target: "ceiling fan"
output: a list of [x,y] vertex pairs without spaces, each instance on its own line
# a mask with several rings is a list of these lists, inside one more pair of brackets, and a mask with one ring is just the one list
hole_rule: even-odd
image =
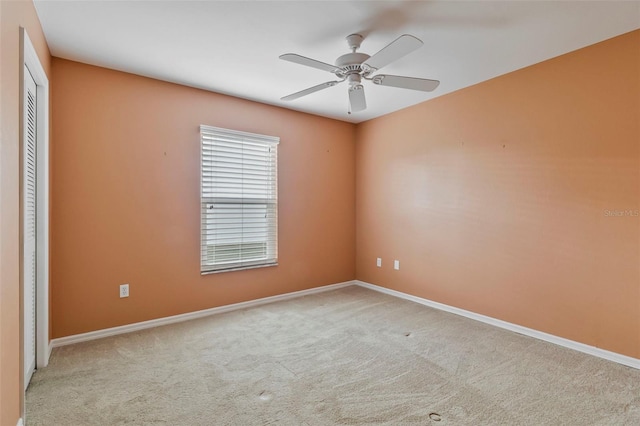
[[281,100],[290,101],[333,86],[345,81],[349,82],[349,109],[348,113],[366,110],[366,100],[362,80],[368,80],[378,85],[430,92],[437,88],[440,82],[437,80],[381,74],[373,75],[381,68],[401,58],[422,46],[423,42],[417,38],[406,34],[401,36],[372,56],[357,52],[363,40],[363,36],[359,34],[351,34],[345,38],[352,51],[337,58],[334,65],[291,53],[280,55],[280,59],[307,66],[330,72],[337,76],[338,80],[330,81],[317,85],[281,98]]

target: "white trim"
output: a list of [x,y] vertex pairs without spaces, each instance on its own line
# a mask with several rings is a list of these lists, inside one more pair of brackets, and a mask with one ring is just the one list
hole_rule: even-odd
[[38,230],[36,246],[37,266],[36,277],[36,368],[42,368],[48,365],[50,352],[49,331],[49,81],[25,28],[20,27],[20,35],[22,58],[21,71],[26,66],[33,77],[37,87],[37,149],[37,202],[37,222],[36,226]]
[[23,419],[21,418],[19,418],[16,426],[24,426]]
[[356,281],[348,281],[340,283],[313,288],[254,300],[197,311],[188,313],[141,322],[85,333],[53,339],[51,343],[52,348],[98,339],[111,336],[133,332],[146,329],[181,322],[218,314],[286,300],[333,290],[349,286],[355,285]]
[[419,297],[383,287],[357,280],[355,285],[414,302],[440,310],[458,315],[511,331],[541,340],[571,349],[611,361],[637,369],[640,369],[640,359],[627,356],[595,347],[546,333],[476,313]]
[[497,319],[394,290],[357,280],[345,282],[279,295],[194,312],[167,317],[65,337],[52,340],[49,349],[68,345],[141,330],[190,320],[227,312],[238,310],[338,289],[354,285],[417,303],[443,311],[451,313],[541,340],[637,369],[640,369],[640,359],[634,358],[567,339]]

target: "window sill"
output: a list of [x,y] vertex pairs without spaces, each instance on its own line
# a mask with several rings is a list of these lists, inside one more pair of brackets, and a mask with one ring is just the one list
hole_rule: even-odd
[[269,267],[278,266],[278,262],[272,263],[246,266],[236,267],[225,269],[221,269],[209,271],[201,271],[201,275],[206,275],[222,273],[227,272],[239,271],[252,269],[263,268]]

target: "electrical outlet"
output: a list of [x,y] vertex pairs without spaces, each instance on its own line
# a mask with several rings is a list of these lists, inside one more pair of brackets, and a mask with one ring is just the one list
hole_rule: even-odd
[[382,260],[381,258],[377,258],[377,259],[376,263],[377,267],[381,267],[382,265]]
[[120,298],[124,298],[129,297],[129,284],[124,284],[120,285]]
[[394,260],[394,268],[395,270],[399,270],[400,268],[400,264],[399,260]]

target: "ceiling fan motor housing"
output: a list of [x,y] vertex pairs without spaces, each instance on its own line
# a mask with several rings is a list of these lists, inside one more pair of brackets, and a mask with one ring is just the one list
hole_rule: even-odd
[[335,65],[340,69],[336,73],[339,77],[344,77],[348,76],[352,74],[361,74],[363,70],[361,64],[371,57],[365,53],[351,52],[353,53],[348,53],[341,56],[336,60]]

